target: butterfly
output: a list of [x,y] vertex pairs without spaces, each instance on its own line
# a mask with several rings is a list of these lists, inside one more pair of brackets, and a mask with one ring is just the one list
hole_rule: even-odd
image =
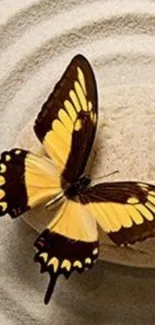
[[[132,244],[155,235],[155,186],[142,182],[104,182],[91,186],[91,177],[84,172],[91,152],[96,132],[98,117],[98,100],[95,76],[90,64],[84,56],[78,54],[72,60],[58,83],[42,107],[36,119],[34,127],[35,134],[43,145],[46,155],[40,156],[19,148],[3,152],[0,161],[0,217],[8,213],[13,219],[42,202],[48,208],[52,208],[57,202],[59,206],[56,215],[39,236],[34,244],[36,251],[34,260],[40,263],[42,272],[49,272],[50,280],[44,299],[45,305],[49,302],[59,275],[63,274],[67,279],[75,269],[81,274],[85,269],[91,269],[99,254],[99,248],[97,224],[104,230],[115,244],[120,245]],[[54,171],[53,164],[57,167]]]

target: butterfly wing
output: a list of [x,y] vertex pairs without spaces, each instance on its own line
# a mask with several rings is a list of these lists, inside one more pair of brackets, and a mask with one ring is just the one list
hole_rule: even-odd
[[94,217],[102,228],[116,244],[120,245],[123,244],[127,245],[128,243],[132,244],[137,241],[141,241],[149,237],[155,236],[155,186],[144,183],[128,182],[116,182],[112,183],[102,183],[86,189],[80,195],[80,200]]
[[14,150],[3,152],[0,161],[0,216],[4,215],[5,213],[9,213],[12,218],[14,218],[18,216],[22,213],[53,195],[54,195],[60,191],[60,182],[54,170],[50,161],[46,158],[42,158],[27,151],[19,149],[12,149]]
[[57,278],[60,274],[64,274],[67,279],[74,270],[77,270],[81,274],[85,268],[91,268],[98,256],[98,245],[96,223],[95,221],[83,207],[80,203],[72,201],[65,201],[57,216],[39,236],[34,245],[37,249],[37,252],[35,256],[35,261],[41,263],[41,272],[48,272],[50,276],[50,282],[45,297],[45,303],[48,303],[52,294]]
[[72,60],[64,74],[43,106],[36,120],[34,128],[36,135],[43,144],[46,152],[54,161],[65,181],[70,183],[77,179],[82,173],[85,167],[93,142],[95,134],[98,114],[97,109],[97,91],[95,78],[91,67],[87,60],[81,55],[77,55]]

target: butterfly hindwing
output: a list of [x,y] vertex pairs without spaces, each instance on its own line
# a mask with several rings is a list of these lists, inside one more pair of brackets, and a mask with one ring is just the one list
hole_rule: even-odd
[[95,134],[98,116],[97,107],[97,91],[95,78],[91,67],[87,60],[81,55],[77,55],[72,60],[64,74],[43,106],[36,120],[34,128],[36,135],[43,144],[46,152],[52,158],[66,182],[71,182],[79,177],[82,173],[86,164],[93,142]]
[[55,194],[60,190],[60,182],[57,176],[55,176],[53,171],[51,162],[47,158],[42,158],[29,152],[28,151],[16,148],[2,153],[0,161],[0,215],[7,213],[13,218],[18,216],[26,211],[30,208],[34,206]]
[[91,268],[98,256],[98,245],[96,223],[94,219],[90,216],[88,212],[80,203],[72,201],[66,201],[60,210],[60,211],[56,218],[48,226],[46,230],[44,230],[34,244],[38,251],[35,256],[35,261],[40,262],[41,266],[41,272],[48,272],[50,276],[50,283],[45,298],[45,303],[48,303],[54,288],[58,276],[63,273],[66,278],[76,269],[81,274],[85,268]]
[[144,183],[128,182],[115,182],[113,183],[102,183],[86,189],[80,195],[81,203],[85,204],[90,213],[94,216],[99,224],[102,228],[116,244],[120,245],[123,244],[127,245],[128,243],[132,244],[137,241],[141,241],[149,237],[155,236],[155,186]]

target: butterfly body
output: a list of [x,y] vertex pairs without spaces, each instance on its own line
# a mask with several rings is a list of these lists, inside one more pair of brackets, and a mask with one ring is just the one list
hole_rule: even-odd
[[[80,178],[76,181],[70,184],[65,184],[63,191],[62,191],[57,194],[46,203],[46,208],[54,206],[55,207],[57,203],[61,202],[65,197],[68,199],[72,200],[76,200],[79,193],[83,193],[81,192],[90,184],[91,180],[90,176],[87,175]],[[61,183],[63,184],[63,182]],[[63,189],[63,185],[62,186]]]
[[155,186],[142,182],[127,182],[102,183],[91,186],[91,178],[85,175],[85,170],[89,156],[91,152],[96,132],[98,117],[98,101],[96,81],[92,68],[86,58],[81,55],[75,55],[62,77],[44,104],[35,122],[34,129],[36,135],[43,145],[46,153],[44,157],[36,155],[28,151],[17,148],[9,151],[3,152],[0,161],[0,217],[8,213],[13,219],[41,203],[48,207],[52,207],[58,202],[59,208],[55,216],[35,241],[34,246],[37,250],[34,260],[40,263],[42,272],[48,272],[50,276],[50,282],[45,297],[45,303],[49,303],[58,275],[63,274],[67,279],[75,270],[81,273],[86,269],[90,269],[98,258],[99,248],[97,223],[117,245],[133,244],[137,241],[141,241],[149,237],[155,236]]

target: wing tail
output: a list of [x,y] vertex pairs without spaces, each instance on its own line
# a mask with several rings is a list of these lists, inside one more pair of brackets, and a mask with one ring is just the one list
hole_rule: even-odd
[[47,305],[49,302],[53,293],[55,286],[58,276],[57,274],[52,274],[54,275],[50,276],[50,280],[48,286],[44,299],[44,303]]

